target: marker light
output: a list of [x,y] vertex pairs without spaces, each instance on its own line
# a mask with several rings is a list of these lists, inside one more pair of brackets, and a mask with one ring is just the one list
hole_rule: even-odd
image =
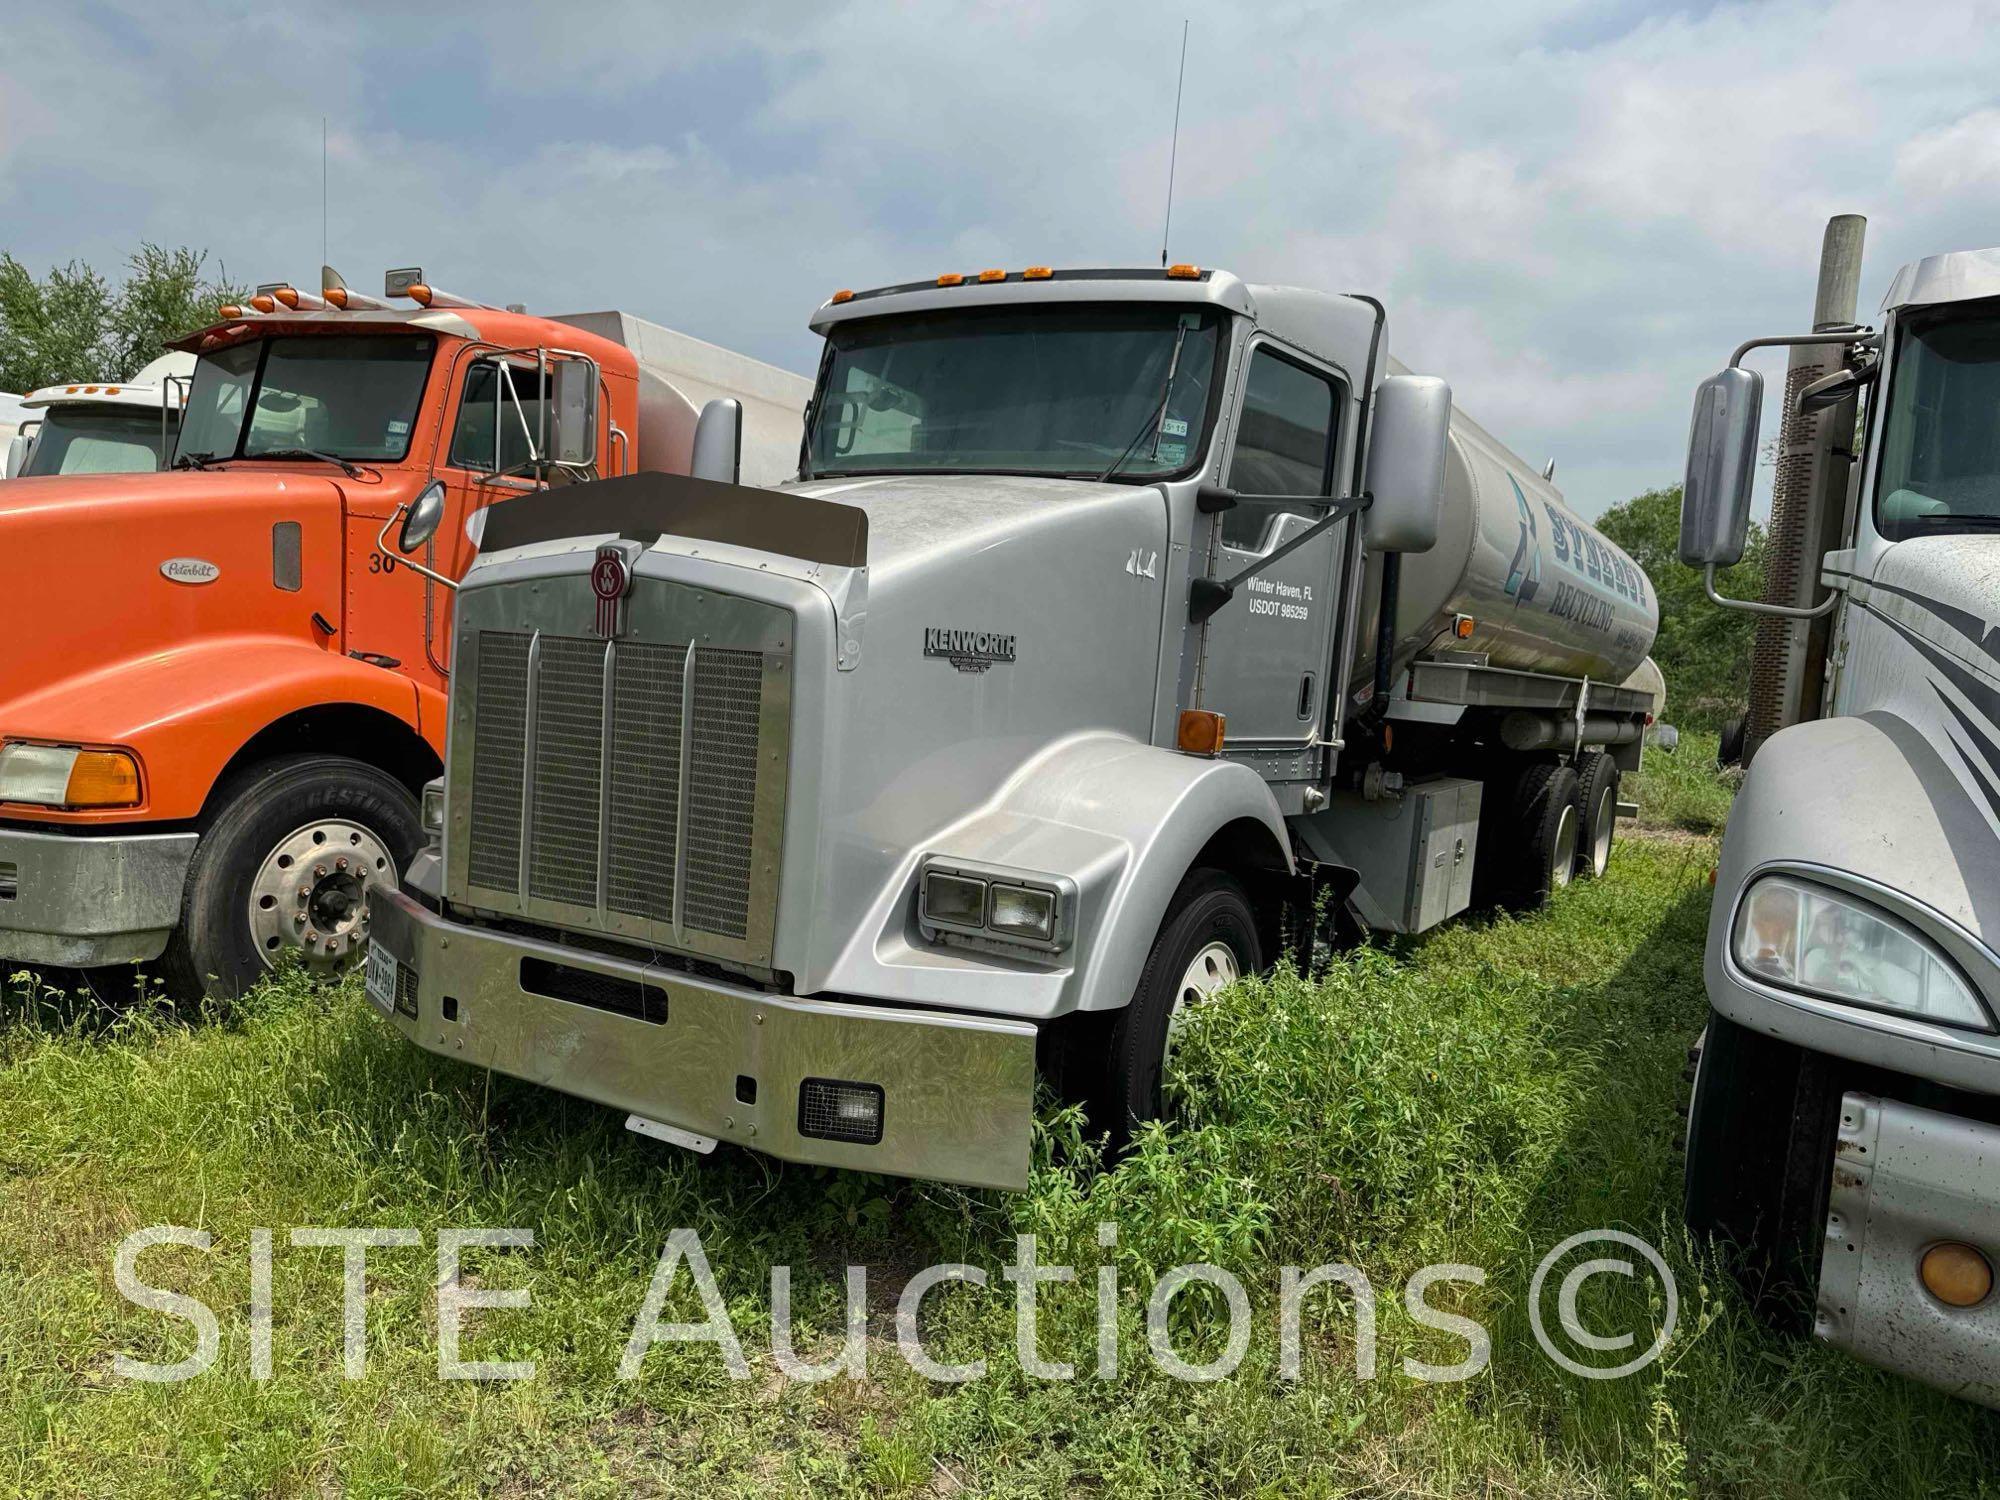
[[855,294],[852,290],[843,288],[835,292],[829,300],[834,304],[840,304],[852,300]]
[[1748,974],[1787,989],[1842,1002],[1872,1006],[1944,1024],[1990,1032],[1995,1029],[1983,1005],[1957,968],[1929,942],[1885,912],[1861,899],[1787,877],[1767,876],[1753,883],[1738,911],[1731,946],[1736,961]]
[[320,298],[301,291],[293,287],[287,286],[274,289],[272,295],[290,309],[311,311],[324,309],[328,304]]
[[939,275],[936,280],[936,284],[941,287],[956,287],[964,284],[965,278],[962,273],[948,272]]
[[50,807],[127,807],[141,802],[138,768],[132,756],[121,752],[23,744],[17,742],[0,747],[0,802],[18,802]]
[[1476,620],[1471,616],[1459,615],[1454,618],[1454,631],[1457,638],[1462,639],[1468,639],[1473,635],[1476,628]]
[[260,293],[250,299],[249,306],[257,311],[268,314],[274,312],[277,304],[275,298],[269,294]]
[[1927,1290],[1940,1301],[1951,1307],[1968,1308],[1984,1302],[1993,1288],[1993,1271],[1987,1260],[1977,1249],[1964,1243],[1947,1241],[1934,1245],[1920,1258],[1920,1276]]
[[1022,272],[1024,280],[1044,280],[1051,279],[1053,275],[1053,268],[1049,266],[1029,266]]
[[1187,263],[1176,263],[1167,267],[1166,276],[1170,279],[1199,279],[1201,272],[1198,266]]
[[992,283],[1005,281],[1006,275],[1004,269],[996,268],[989,268],[981,271],[977,276],[980,283]]
[[1224,715],[1210,711],[1184,710],[1179,715],[1177,731],[1177,746],[1181,751],[1192,754],[1215,755],[1220,753],[1224,744],[1226,720]]
[[244,316],[245,310],[242,306],[234,304],[225,304],[218,308],[218,316],[225,320],[232,320]]
[[403,294],[423,307],[428,307],[432,304],[434,296],[433,290],[429,285],[422,283],[413,283],[404,289]]

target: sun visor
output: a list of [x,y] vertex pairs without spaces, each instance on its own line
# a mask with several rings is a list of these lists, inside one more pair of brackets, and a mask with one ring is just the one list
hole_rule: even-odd
[[850,568],[867,565],[868,513],[852,506],[779,491],[655,472],[640,472],[625,476],[551,488],[495,504],[489,509],[480,548],[487,553],[552,540],[613,534],[650,544],[665,535],[752,548],[805,561]]

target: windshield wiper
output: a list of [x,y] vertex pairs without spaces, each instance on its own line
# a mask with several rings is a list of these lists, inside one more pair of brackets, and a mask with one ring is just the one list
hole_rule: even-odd
[[319,450],[301,447],[288,447],[261,451],[255,454],[244,454],[245,458],[260,459],[312,459],[336,465],[350,478],[359,479],[367,477],[368,471],[348,460]]
[[1153,435],[1155,458],[1162,438],[1168,408],[1188,327],[1184,319],[1178,325],[1167,371],[1158,400],[1139,429],[1116,460],[1098,476],[1096,482],[1105,483],[1127,462],[1150,430]]
[[171,466],[175,470],[199,469],[206,470],[213,466],[216,456],[210,452],[192,452],[177,455]]

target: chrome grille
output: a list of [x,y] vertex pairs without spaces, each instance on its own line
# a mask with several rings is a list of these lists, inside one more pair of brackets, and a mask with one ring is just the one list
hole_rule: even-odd
[[597,905],[600,767],[604,722],[604,642],[546,636],[540,640],[535,686],[535,751],[527,866],[531,896],[587,906]]
[[474,885],[503,890],[517,890],[521,855],[521,821],[530,635],[489,630],[481,633],[475,677],[481,732],[472,757],[472,796],[477,813],[470,830],[470,879]]
[[680,790],[679,773],[686,646],[620,642],[615,659],[609,795],[608,903],[612,908],[663,923],[672,922],[675,873],[673,859],[660,859],[660,850],[672,851],[678,839]]
[[752,822],[756,794],[763,665],[760,652],[718,649],[696,653],[693,708],[701,733],[690,742],[684,922],[697,928],[739,938],[744,936],[751,874],[751,843],[741,834]]
[[450,880],[477,907],[755,964],[769,961],[785,788],[790,612],[737,597],[662,587],[644,640],[482,627],[481,614],[511,626],[557,610],[547,583],[540,590],[494,591],[461,602],[462,648],[475,653],[454,694],[455,732],[448,829]]

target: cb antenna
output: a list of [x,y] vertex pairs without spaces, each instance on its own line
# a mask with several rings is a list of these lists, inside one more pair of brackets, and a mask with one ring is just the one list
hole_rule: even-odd
[[1170,148],[1170,163],[1160,265],[1164,268],[1168,265],[1168,240],[1170,235],[1172,202],[1177,160],[1177,141],[1184,83],[1189,21],[1184,19],[1173,126]]

